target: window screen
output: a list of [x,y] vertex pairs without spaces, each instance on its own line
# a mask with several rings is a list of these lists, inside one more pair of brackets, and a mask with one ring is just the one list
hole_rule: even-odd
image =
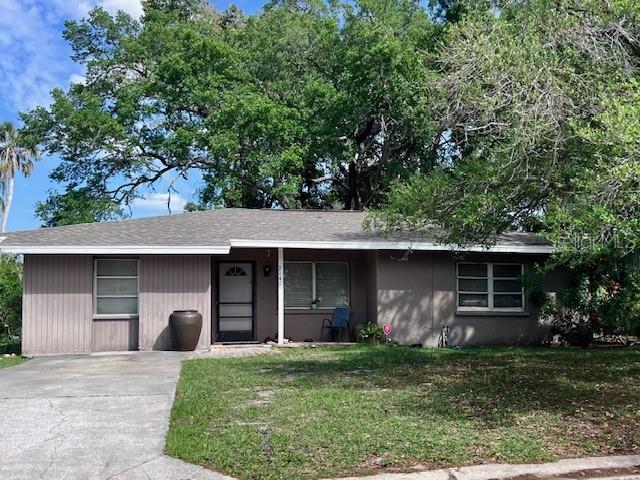
[[345,263],[316,263],[316,297],[319,308],[332,308],[344,306],[348,306],[349,298],[348,265]]
[[95,313],[102,315],[130,315],[138,313],[138,259],[97,259],[95,270]]
[[457,267],[458,308],[473,310],[522,310],[524,306],[523,298],[524,294],[522,282],[523,264],[464,263],[459,263]]
[[348,263],[344,262],[285,262],[285,308],[311,308],[312,301],[317,300],[317,308],[332,308],[349,305],[349,280]]
[[307,263],[287,262],[285,265],[285,308],[309,308],[313,299],[312,282],[312,263]]

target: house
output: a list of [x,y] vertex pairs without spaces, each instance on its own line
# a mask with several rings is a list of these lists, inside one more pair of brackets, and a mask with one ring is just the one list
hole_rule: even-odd
[[[535,235],[520,233],[501,236],[492,248],[473,247],[455,251],[423,234],[400,234],[389,237],[362,229],[364,212],[255,209],[223,209],[133,220],[55,227],[7,234],[0,244],[0,251],[24,254],[23,354],[76,353],[102,351],[167,349],[172,345],[167,320],[174,309],[197,309],[204,317],[199,347],[204,349],[217,342],[259,342],[267,338],[321,341],[321,323],[337,306],[350,305],[353,325],[371,322],[392,324],[392,338],[402,343],[436,346],[444,327],[449,327],[449,341],[455,345],[512,344],[537,342],[546,331],[537,321],[537,307],[523,286],[522,277],[551,252],[550,246]],[[543,289],[554,292],[566,282],[566,276],[556,272],[543,277]]]

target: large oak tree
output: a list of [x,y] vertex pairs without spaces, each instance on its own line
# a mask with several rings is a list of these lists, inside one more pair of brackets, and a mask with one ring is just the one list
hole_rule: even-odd
[[439,95],[433,88],[435,50],[444,25],[432,19],[418,2],[410,0],[365,0],[353,2],[274,1],[257,15],[245,15],[234,8],[221,13],[196,0],[150,0],[144,3],[145,14],[138,22],[122,12],[114,16],[97,7],[86,20],[67,22],[65,36],[74,51],[73,59],[86,68],[86,82],[53,92],[53,103],[25,114],[26,131],[38,139],[47,152],[59,154],[62,160],[52,179],[101,201],[130,202],[138,193],[163,181],[165,185],[196,170],[202,171],[204,179],[197,208],[210,206],[360,208],[378,205],[392,181],[432,167],[436,154],[437,123],[433,106]]

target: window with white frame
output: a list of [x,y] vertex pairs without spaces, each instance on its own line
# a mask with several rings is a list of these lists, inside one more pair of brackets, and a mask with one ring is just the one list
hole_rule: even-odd
[[522,280],[525,265],[519,264],[495,263],[457,263],[457,309],[463,311],[485,310],[502,311],[523,311],[525,298]]
[[94,312],[97,315],[138,315],[138,259],[95,259]]
[[349,274],[347,262],[285,262],[285,283],[284,287],[285,301],[285,308],[294,308],[307,309],[312,308],[312,304],[321,309],[335,308],[349,305]]

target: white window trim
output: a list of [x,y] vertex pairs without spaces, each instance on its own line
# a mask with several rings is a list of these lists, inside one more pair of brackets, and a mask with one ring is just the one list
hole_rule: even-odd
[[[312,297],[310,303],[317,298],[317,289],[316,268],[317,264],[342,264],[346,265],[347,271],[347,292],[348,306],[351,307],[351,300],[350,295],[351,291],[350,286],[350,266],[348,261],[300,261],[296,260],[294,261],[285,261],[284,264],[285,272],[286,270],[286,264],[294,263],[301,264],[311,264],[312,286]],[[285,303],[285,310],[313,310],[310,305],[307,307],[301,307],[299,306],[287,307]],[[315,310],[324,312],[333,310],[338,307],[323,307],[315,309]],[[286,287],[286,279],[285,281],[285,289]]]
[[[523,278],[525,273],[525,266],[523,263],[511,262],[456,262],[456,311],[461,312],[525,312],[526,302],[524,285],[521,287],[522,307],[494,307],[494,286],[493,265],[519,265],[521,269],[521,278]],[[472,292],[459,290],[459,281],[461,277],[459,273],[459,265],[466,264],[487,265],[487,277],[462,276],[463,279],[486,279],[487,283],[488,307],[470,307],[460,306],[460,294],[485,294],[485,292]],[[515,280],[515,277],[500,277],[499,280]],[[517,292],[500,292],[498,294],[514,294]]]
[[[140,291],[140,263],[139,259],[133,258],[94,258],[93,279],[93,319],[115,319],[138,318],[140,305],[139,297]],[[97,284],[98,278],[123,279],[136,279],[138,295],[97,295]],[[137,298],[136,309],[138,313],[134,314],[129,313],[115,314],[101,314],[97,313],[97,298]],[[129,261],[136,260],[138,276],[98,276],[97,271],[97,265],[99,260],[120,261]]]

